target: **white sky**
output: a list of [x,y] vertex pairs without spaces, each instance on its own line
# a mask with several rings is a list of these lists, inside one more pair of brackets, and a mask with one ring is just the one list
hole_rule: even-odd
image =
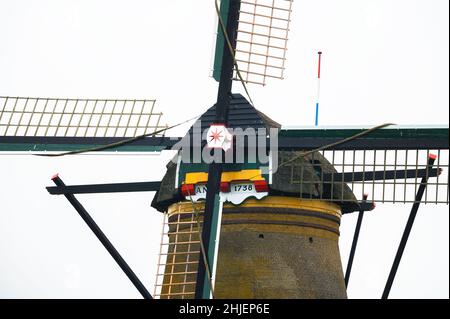
[[[17,96],[157,99],[157,107],[165,113],[165,122],[173,124],[202,113],[216,101],[217,83],[209,77],[216,26],[213,0],[94,1],[20,0],[10,1],[0,0],[0,95]],[[284,125],[313,125],[316,88],[316,51],[323,50],[321,97],[321,125],[375,125],[387,122],[409,125],[422,124],[448,124],[449,84],[449,2],[445,0],[295,0],[290,36],[286,76],[284,81],[271,80],[266,87],[251,86],[250,91],[256,107]],[[100,156],[88,155],[58,158],[0,155],[0,298],[140,298],[139,294],[64,197],[49,196],[44,187],[52,185],[50,178],[56,171],[69,184],[158,180],[164,175],[166,163],[173,154],[166,152],[159,156]],[[152,294],[160,239],[161,215],[149,207],[153,194],[147,193],[109,195],[85,195],[78,197]],[[428,205],[420,209],[391,292],[391,298],[449,298],[449,223],[447,206]],[[365,217],[348,292],[350,298],[380,298],[411,205],[380,205]],[[343,218],[340,243],[342,258],[345,269],[356,218],[354,214]],[[170,133],[175,136],[185,134],[185,126]],[[234,91],[242,91],[237,83]]]

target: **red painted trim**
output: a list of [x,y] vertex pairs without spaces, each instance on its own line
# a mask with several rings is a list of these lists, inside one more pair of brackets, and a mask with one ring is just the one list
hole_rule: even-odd
[[318,53],[319,57],[318,66],[318,79],[320,79],[321,69],[321,57],[322,53],[320,50]]
[[269,187],[267,182],[262,180],[260,181],[254,181],[255,190],[258,192],[267,192],[269,191]]
[[230,192],[231,190],[231,186],[229,182],[221,182],[220,187],[220,191],[226,193]]
[[195,195],[195,185],[193,184],[183,184],[181,187],[181,191],[182,195],[186,197],[187,196],[191,196]]

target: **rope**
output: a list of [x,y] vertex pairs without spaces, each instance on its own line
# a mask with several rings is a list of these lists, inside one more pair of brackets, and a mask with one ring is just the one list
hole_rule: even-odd
[[189,191],[188,189],[188,194],[190,201],[191,201],[193,210],[195,214],[197,226],[197,230],[199,238],[202,257],[204,262],[210,287],[211,291],[212,299],[214,299],[214,290],[213,286],[211,270],[206,256],[206,252],[200,230],[201,228],[199,219],[200,215],[198,211],[195,206],[195,204]]
[[363,131],[354,135],[336,142],[322,146],[318,148],[302,153],[297,156],[294,157],[289,160],[278,166],[278,168],[282,167],[302,157],[305,157],[313,153],[317,152],[340,145],[366,135],[372,132],[377,130],[391,125],[396,125],[392,123],[386,123],[371,128]]
[[62,153],[56,154],[32,154],[35,156],[52,157],[56,157],[70,155],[80,154],[88,152],[101,151],[110,149],[126,145],[150,136],[156,136],[156,135],[167,131],[174,128],[182,125],[200,117],[199,115],[195,117],[187,120],[177,124],[149,133],[130,138],[124,140],[109,144],[97,147],[89,148]]
[[240,72],[237,61],[235,57],[235,52],[232,45],[226,30],[226,28],[220,13],[219,5],[217,0],[215,0],[215,5],[216,13],[218,17],[219,21],[219,24],[224,35],[227,45],[228,48],[233,59],[233,63],[235,67],[236,71],[237,74],[240,81],[243,86],[247,96],[249,99],[250,103],[254,106],[254,104],[244,80]]
[[[211,291],[212,299],[214,299],[214,291],[212,279],[211,269],[209,263],[207,259],[206,252],[203,241],[201,233],[201,228],[199,219],[200,215],[197,209],[190,193],[188,193],[189,198],[191,202],[193,210],[195,214],[197,226],[197,230],[199,238],[202,257],[204,262],[207,275]],[[217,0],[215,0],[215,6],[217,15],[219,20],[219,24],[224,35],[226,40],[227,46],[233,59],[233,63],[237,74],[242,84],[251,104],[254,105],[253,100],[252,100],[247,87],[240,72],[237,62],[235,58],[235,54],[229,38],[223,21],[221,16],[220,11]]]
[[[199,117],[199,116],[188,120],[178,124],[156,131],[152,133],[145,134],[114,143],[102,146],[78,150],[63,153],[55,154],[33,154],[34,156],[55,157],[70,155],[80,154],[88,152],[101,151],[126,145],[149,136],[154,136],[161,133],[186,123],[190,121]],[[233,59],[233,63],[240,81],[242,84],[251,104],[254,105],[254,103],[250,95],[247,87],[240,72],[235,56],[235,53],[230,40],[226,31],[226,27],[220,14],[219,6],[217,0],[215,0],[215,6],[217,15],[219,20],[219,24],[224,35],[228,48]]]
[[[366,135],[377,130],[391,125],[396,125],[392,123],[386,123],[371,128],[363,131],[354,135],[333,143],[328,144],[320,147],[300,154],[279,165],[277,168],[278,169],[286,165],[295,161],[300,158],[305,157],[313,153],[325,150],[345,143]],[[260,175],[256,175],[250,178],[251,179],[252,179],[259,176]],[[269,169],[269,173],[273,172],[273,169]]]

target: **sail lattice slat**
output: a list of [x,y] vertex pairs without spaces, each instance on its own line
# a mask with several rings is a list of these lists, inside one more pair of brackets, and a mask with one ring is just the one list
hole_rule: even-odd
[[169,217],[164,214],[159,258],[157,268],[154,296],[161,299],[193,299],[195,295],[195,286],[198,268],[198,264],[200,249],[199,235],[195,213],[179,213]]
[[[291,19],[292,0],[242,0],[239,15],[239,22],[236,43],[236,50],[235,54],[239,69],[244,81],[250,83],[265,85],[267,78],[272,78],[283,79],[285,66],[289,27]],[[235,71],[235,80],[239,80]]]
[[0,97],[0,136],[30,136],[53,137],[133,137],[154,132],[164,127],[161,123],[162,112],[155,112],[155,100],[87,99],[49,98],[14,97]]
[[[430,204],[449,204],[449,149],[431,150],[329,150],[320,152],[328,161],[319,160],[319,155],[312,154],[299,161],[285,165],[284,169],[290,170],[290,183],[297,185],[302,199],[319,199],[327,201],[342,202],[355,201],[348,194],[348,188],[353,192],[357,200],[362,200],[363,194],[367,193],[369,201],[384,203],[416,203],[415,197],[423,177],[428,177],[427,186],[421,203]],[[429,156],[437,156],[433,166],[428,165]],[[283,167],[282,158],[279,165]]]

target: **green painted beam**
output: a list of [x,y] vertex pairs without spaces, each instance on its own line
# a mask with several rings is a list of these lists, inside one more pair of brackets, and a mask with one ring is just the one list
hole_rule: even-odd
[[[430,146],[430,149],[437,148],[448,148],[449,134],[449,126],[419,126],[415,127],[405,126],[394,126],[381,129],[370,133],[349,146],[349,148],[367,145],[370,149],[372,143],[385,145],[386,147],[399,148],[404,144],[409,148],[420,144],[419,148]],[[16,137],[0,137],[0,152],[63,152],[93,148],[122,140],[121,138],[106,139],[94,138]],[[314,148],[318,146],[354,135],[363,131],[368,128],[342,127],[317,128],[308,127],[304,128],[281,128],[279,135],[279,149],[305,149]],[[149,137],[130,144],[107,150],[101,152],[159,152],[169,149],[181,139],[179,138],[153,138]]]
[[[128,139],[127,137],[70,137],[18,136],[0,136],[0,152],[65,152],[83,150],[95,148],[122,142]],[[131,141],[127,144],[109,149],[101,150],[101,152],[161,152],[162,150],[169,149],[179,141],[179,138],[159,137],[146,137]]]
[[[448,126],[419,126],[415,127],[405,126],[395,126],[383,128],[370,133],[363,138],[367,138],[406,139],[417,138],[428,138],[449,139],[449,127]],[[293,128],[285,127],[287,128],[282,128],[279,134],[280,137],[293,137],[316,138],[345,138],[362,132],[371,127],[357,128],[349,127],[311,128]]]
[[[218,28],[216,42],[215,54],[213,72],[213,77],[218,83],[220,80],[223,57],[223,53],[225,45],[225,38],[220,25],[220,21],[218,21]],[[230,0],[221,0],[220,9],[222,21],[224,22],[225,28],[227,25],[229,6]]]

